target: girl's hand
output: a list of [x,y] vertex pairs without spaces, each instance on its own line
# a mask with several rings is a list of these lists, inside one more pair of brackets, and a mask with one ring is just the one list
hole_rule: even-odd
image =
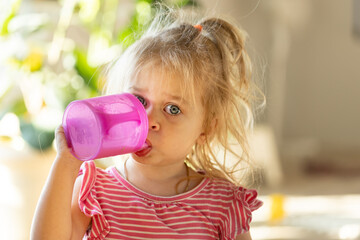
[[[70,149],[67,144],[64,131],[62,126],[59,126],[55,131],[55,138],[57,150],[57,155],[53,164],[42,192],[36,209],[31,230],[31,239],[81,239],[78,237],[71,238],[72,235],[76,233],[83,236],[90,221],[89,217],[86,219],[80,210],[78,203],[78,199],[82,178],[78,177],[80,168],[83,161],[79,160],[73,156]],[[74,183],[76,188],[74,190]]]
[[71,152],[71,150],[68,146],[65,135],[62,125],[61,125],[57,127],[55,131],[55,137],[57,153],[57,158],[63,158],[70,159],[76,161],[81,161],[76,158],[75,158]]

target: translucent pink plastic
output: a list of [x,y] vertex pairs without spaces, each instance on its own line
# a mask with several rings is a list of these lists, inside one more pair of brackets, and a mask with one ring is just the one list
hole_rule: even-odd
[[119,94],[98,97],[82,100],[73,101],[66,108],[63,118],[63,126],[68,145],[72,150],[73,155],[79,159],[84,161],[135,152],[141,149],[146,140],[148,132],[148,120],[146,112],[142,104],[134,95],[127,93]]

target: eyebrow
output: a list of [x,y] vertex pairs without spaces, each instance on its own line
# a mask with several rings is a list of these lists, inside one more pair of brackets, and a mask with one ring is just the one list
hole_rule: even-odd
[[[177,95],[173,95],[166,93],[165,94],[166,96],[170,98],[185,104],[188,105],[189,105],[188,101],[183,97]],[[132,89],[138,92],[146,92],[146,90],[141,89],[134,86],[132,86],[128,89]]]
[[189,105],[188,101],[183,97],[181,97],[176,95],[166,94],[168,97],[177,101],[186,105]]

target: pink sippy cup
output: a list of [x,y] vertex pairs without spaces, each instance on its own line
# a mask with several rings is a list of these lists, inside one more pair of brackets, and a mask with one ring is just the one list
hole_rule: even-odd
[[68,145],[72,150],[73,155],[80,160],[84,161],[134,152],[140,150],[143,146],[146,140],[148,132],[148,120],[146,112],[143,105],[133,94],[126,93],[117,94],[73,101],[69,104],[65,110],[62,123]]

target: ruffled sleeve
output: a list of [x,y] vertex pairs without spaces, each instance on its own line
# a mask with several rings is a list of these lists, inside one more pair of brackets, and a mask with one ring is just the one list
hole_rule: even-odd
[[250,224],[252,220],[252,212],[256,210],[262,206],[263,202],[257,199],[258,194],[256,190],[252,189],[248,189],[241,187],[236,187],[234,190],[234,195],[233,200],[229,209],[226,221],[226,230],[224,231],[222,239],[235,239],[237,235],[248,232],[250,229]]
[[79,175],[83,175],[79,196],[79,206],[81,211],[87,216],[92,217],[92,222],[91,229],[87,233],[86,239],[104,239],[106,235],[110,232],[110,227],[108,222],[104,216],[103,212],[101,208],[100,204],[97,199],[97,194],[95,186],[96,186],[97,172],[95,164],[93,161],[87,161],[82,164]]
[[262,206],[263,202],[257,199],[258,194],[256,190],[252,189],[247,189],[240,187],[235,191],[236,200],[238,208],[242,208],[240,212],[244,213],[240,215],[241,219],[241,233],[249,231],[250,227],[250,223],[252,219],[252,212],[256,210]]

